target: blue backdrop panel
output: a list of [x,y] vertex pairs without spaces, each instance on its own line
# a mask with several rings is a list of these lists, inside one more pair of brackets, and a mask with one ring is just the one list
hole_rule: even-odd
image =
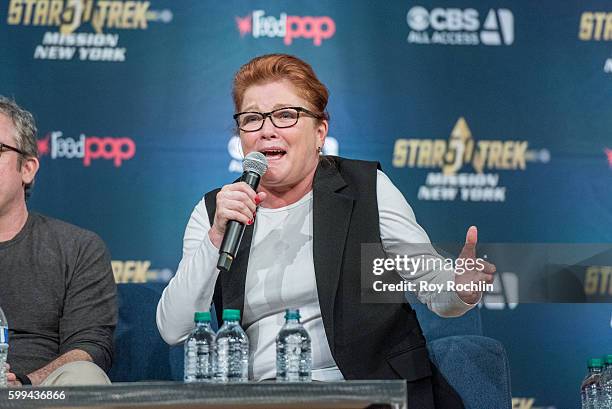
[[[479,225],[479,240],[490,242],[612,242],[612,53],[612,6],[607,1],[519,2],[471,0],[407,2],[403,1],[198,1],[4,0],[0,6],[0,94],[11,96],[37,116],[42,162],[30,208],[96,231],[110,246],[117,281],[168,281],[180,261],[183,231],[191,211],[206,191],[234,180],[240,157],[233,129],[230,89],[234,72],[253,56],[274,52],[292,53],[310,62],[330,91],[330,137],[325,151],[353,158],[378,160],[408,200],[433,241],[462,241],[469,224]],[[514,396],[535,398],[535,406],[575,407],[586,358],[612,352],[611,306],[601,305],[527,305],[501,310],[483,308],[486,333],[503,341],[510,352]]]

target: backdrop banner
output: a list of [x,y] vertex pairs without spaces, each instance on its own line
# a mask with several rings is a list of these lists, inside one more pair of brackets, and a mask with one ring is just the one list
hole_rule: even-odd
[[[181,259],[183,232],[192,210],[206,192],[234,180],[242,168],[240,143],[234,129],[231,84],[234,73],[253,56],[274,52],[291,53],[309,62],[330,91],[330,131],[323,153],[377,161],[405,196],[432,241],[462,243],[469,225],[479,226],[479,240],[488,243],[612,243],[612,3],[594,0],[512,2],[499,0],[371,1],[364,0],[240,1],[2,0],[0,7],[0,91],[34,113],[38,124],[41,167],[29,205],[31,209],[96,231],[110,247],[116,282],[168,282]],[[578,407],[580,382],[586,372],[586,359],[612,353],[612,307],[607,303],[583,304],[519,303],[510,292],[521,276],[501,267],[498,275],[509,284],[484,298],[481,304],[485,334],[503,342],[509,354],[515,407]],[[612,294],[612,263],[580,264],[585,293],[609,299]]]

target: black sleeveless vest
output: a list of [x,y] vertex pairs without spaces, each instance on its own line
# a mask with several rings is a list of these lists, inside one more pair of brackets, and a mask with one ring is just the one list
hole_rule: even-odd
[[[413,407],[434,407],[430,378],[435,369],[429,359],[423,335],[415,313],[407,302],[392,304],[369,304],[361,302],[361,243],[381,243],[376,190],[376,182],[378,163],[327,156],[322,158],[315,174],[313,189],[313,258],[319,300],[326,336],[335,361],[346,379],[405,379],[410,382],[418,384],[419,403]],[[247,226],[237,255],[228,274],[221,273],[217,281],[213,299],[219,320],[222,309],[230,308],[243,310],[247,267],[253,230],[252,226]],[[211,226],[213,222],[216,205],[216,195],[220,188],[204,195]]]

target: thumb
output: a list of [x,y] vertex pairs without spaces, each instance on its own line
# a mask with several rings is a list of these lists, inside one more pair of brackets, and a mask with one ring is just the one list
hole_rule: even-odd
[[477,226],[471,226],[468,230],[466,234],[466,238],[464,246],[461,255],[464,258],[472,258],[476,256],[477,232]]
[[258,199],[257,204],[262,203],[267,197],[267,193],[263,192],[259,192],[257,193],[257,197],[259,200]]
[[477,244],[477,237],[478,233],[477,228],[476,226],[470,226],[467,232],[466,237],[466,242],[464,243],[474,246]]

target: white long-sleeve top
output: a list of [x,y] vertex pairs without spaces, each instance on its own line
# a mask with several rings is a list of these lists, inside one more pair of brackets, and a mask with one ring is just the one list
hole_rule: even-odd
[[[275,378],[275,337],[284,323],[285,308],[299,308],[302,322],[311,336],[313,357],[313,380],[342,380],[342,375],[333,359],[323,325],[317,292],[312,249],[313,228],[312,209],[313,199],[311,191],[297,202],[279,209],[259,208],[255,222],[246,279],[243,315],[243,323],[250,342],[250,378],[256,380]],[[194,209],[185,231],[183,256],[176,273],[164,291],[157,307],[156,322],[161,335],[168,344],[176,344],[184,341],[192,329],[194,311],[206,311],[210,308],[215,285],[219,272],[216,268],[218,250],[209,239],[210,223],[203,198]],[[416,221],[413,211],[400,192],[382,171],[377,171],[377,195],[381,241],[388,257],[401,255],[406,243],[429,243],[429,237]],[[454,292],[416,291],[418,299],[439,315],[448,317],[461,315],[474,306],[464,303]],[[422,270],[402,276],[405,280],[444,284],[453,279],[453,273],[446,270]]]

